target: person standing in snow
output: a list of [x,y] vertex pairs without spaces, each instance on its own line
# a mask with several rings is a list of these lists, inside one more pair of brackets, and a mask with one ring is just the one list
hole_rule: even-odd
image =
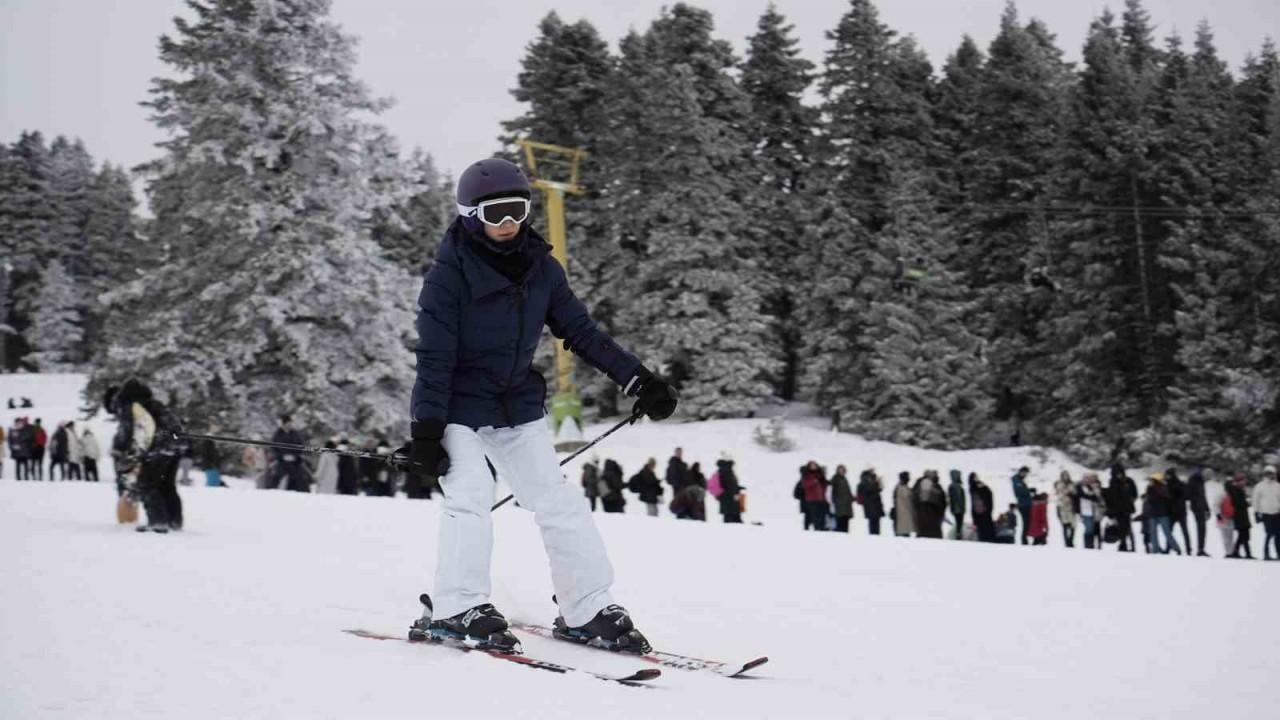
[[742,488],[737,478],[732,457],[726,451],[717,462],[717,474],[719,478],[720,490],[718,497],[719,507],[724,523],[742,523],[741,514],[742,510],[741,499]]
[[6,431],[3,425],[0,423],[0,480],[2,480],[4,476],[4,460],[7,446],[6,437]]
[[1170,500],[1170,520],[1173,527],[1180,527],[1184,543],[1187,548],[1187,555],[1191,554],[1191,542],[1187,524],[1187,506],[1188,496],[1186,483],[1182,481],[1174,468],[1169,468],[1164,474],[1166,486],[1169,492]]
[[880,535],[880,521],[884,515],[881,483],[873,468],[869,468],[861,473],[857,491],[857,500],[863,507],[868,524],[868,534],[873,535]]
[[1209,557],[1205,549],[1207,522],[1210,515],[1210,509],[1206,492],[1206,470],[1198,469],[1191,474],[1187,483],[1187,494],[1191,513],[1197,528],[1197,557]]
[[651,517],[657,517],[660,499],[665,490],[655,475],[656,459],[651,457],[639,472],[630,478],[627,485],[628,489],[638,495],[641,502],[646,505],[647,514]]
[[613,570],[591,514],[575,487],[563,478],[544,411],[546,382],[531,366],[544,326],[585,362],[615,381],[625,396],[637,399],[631,415],[658,421],[670,417],[677,408],[677,391],[599,329],[570,287],[563,267],[551,254],[551,247],[528,223],[531,192],[528,180],[515,164],[497,158],[478,161],[464,171],[455,187],[459,215],[450,226],[425,277],[418,303],[417,374],[411,401],[411,471],[440,477],[445,497],[441,507],[433,619],[415,621],[410,639],[442,638],[467,639],[505,652],[519,649],[505,618],[490,602],[490,560],[493,534],[490,513],[494,490],[485,457],[497,464],[521,506],[532,511],[541,529],[560,612],[554,623],[557,637],[578,642],[594,641],[617,650],[644,653],[652,649],[626,611],[612,597]]
[[[29,467],[34,473],[36,480],[43,480],[44,460],[48,438],[40,417],[36,419],[34,425],[28,427],[31,439],[30,443],[32,449],[29,462]],[[52,481],[52,471],[50,471],[49,480]]]
[[681,490],[685,486],[688,481],[688,470],[685,462],[682,456],[682,448],[677,447],[668,462],[665,473],[665,482],[672,487],[673,496]]
[[933,470],[926,470],[923,476],[917,480],[912,490],[916,517],[917,536],[923,538],[941,539],[943,519],[947,508],[947,496],[941,486],[938,474]]
[[708,481],[701,470],[699,462],[694,462],[689,466],[688,479],[688,484],[692,485],[696,485],[705,490],[708,488]]
[[[143,503],[147,517],[147,524],[136,529],[160,533],[183,529],[183,507],[176,485],[179,444],[177,436],[183,432],[181,422],[165,405],[155,398],[151,389],[132,377],[122,385],[109,387],[104,395],[103,407],[117,419],[117,431],[111,447],[118,476],[135,479],[133,484]],[[117,482],[129,485],[129,479]]]
[[1033,496],[1025,482],[1031,469],[1023,465],[1011,479],[1011,483],[1019,514],[1021,515],[1022,527],[1021,544],[1028,545],[1028,532],[1030,525],[1030,512],[1033,501]]
[[850,521],[853,516],[854,494],[847,477],[847,471],[845,465],[838,465],[836,471],[831,480],[831,496],[836,524],[836,531],[848,533]]
[[76,430],[74,421],[68,421],[66,425],[68,456],[68,474],[71,479],[83,480],[82,469],[84,456],[82,439]]
[[1030,527],[1025,534],[1030,537],[1034,546],[1046,545],[1048,533],[1048,512],[1049,498],[1046,493],[1037,493],[1034,488],[1030,488],[1033,499],[1029,519]]
[[1084,548],[1091,549],[1102,546],[1100,534],[1101,526],[1101,519],[1104,513],[1101,501],[1102,494],[1100,480],[1096,473],[1090,472],[1085,474],[1076,489],[1076,494],[1080,517],[1084,530]]
[[[337,485],[337,493],[344,495],[358,495],[360,487],[360,473],[357,459],[348,455],[343,455],[338,458],[337,469],[338,474]],[[337,445],[337,450],[346,451],[351,450],[351,443],[349,438],[341,437]]]
[[948,488],[948,503],[950,512],[953,518],[955,531],[955,539],[960,540],[964,539],[964,518],[966,510],[966,498],[964,486],[962,480],[962,472],[953,468],[950,472],[950,484]]
[[[226,487],[221,478],[222,452],[217,442],[210,440],[201,440],[193,447],[195,459],[201,468],[205,476],[205,487]],[[216,427],[209,432],[218,432]]]
[[54,481],[54,471],[58,470],[59,480],[67,481],[67,473],[68,453],[66,425],[60,422],[50,438],[49,447],[50,464],[49,473],[49,480]]
[[1243,559],[1253,559],[1250,543],[1250,533],[1252,524],[1250,519],[1248,497],[1246,490],[1247,486],[1247,477],[1242,473],[1238,473],[1225,488],[1227,494],[1230,498],[1233,510],[1232,516],[1235,532],[1235,543],[1227,557],[1237,559],[1241,558],[1240,551],[1244,551]]
[[[323,494],[336,494],[338,482],[338,456],[334,453],[321,453],[316,461],[315,484],[315,492]],[[416,499],[422,497],[424,492],[421,486],[406,487],[406,493],[409,498]],[[337,441],[331,437],[324,445],[325,449],[337,450]],[[425,496],[429,497],[429,490]]]
[[[1277,469],[1273,466],[1266,466],[1263,471],[1261,480],[1254,488],[1252,498],[1254,509],[1259,515],[1264,528],[1264,560],[1280,560],[1280,484],[1277,480]],[[1274,545],[1277,557],[1271,558],[1271,550]]]
[[626,499],[622,491],[626,487],[623,479],[624,473],[622,467],[615,461],[607,458],[600,475],[599,490],[603,513],[621,513],[625,512]]
[[827,519],[829,508],[826,497],[827,480],[823,471],[816,461],[811,460],[799,469],[801,476],[792,494],[799,499],[804,520],[803,525],[804,530],[824,531],[827,529]]
[[[1179,555],[1183,554],[1172,532],[1171,517],[1171,496],[1163,473],[1156,472],[1150,476],[1147,488],[1151,542],[1152,551],[1161,554],[1166,554],[1171,551]],[[1165,538],[1165,543],[1162,548],[1159,537],[1162,533]]]
[[[269,489],[276,489],[280,487],[282,478],[287,478],[285,488],[290,491],[309,492],[311,481],[310,473],[299,451],[280,448],[271,448],[273,463],[268,484]],[[280,416],[280,425],[272,437],[271,443],[302,446],[306,444],[306,440],[301,431],[294,426],[292,416],[286,412]]]
[[976,473],[971,472],[968,478],[969,492],[972,499],[972,513],[979,542],[996,543],[996,535],[994,523],[992,516],[993,508],[993,499],[991,489],[979,477]]
[[1054,501],[1058,517],[1063,529],[1064,545],[1069,548],[1074,547],[1077,512],[1076,508],[1078,501],[1076,484],[1071,478],[1068,470],[1062,470],[1059,478],[1054,484]]
[[592,512],[596,512],[597,501],[600,496],[600,492],[599,485],[600,477],[598,460],[596,456],[592,456],[590,460],[583,465],[581,480],[581,485],[583,489],[584,495],[588,501]]
[[81,438],[84,468],[84,480],[99,483],[98,462],[101,456],[101,450],[95,435],[90,427],[86,427]]
[[899,483],[894,491],[894,505],[891,511],[892,519],[894,523],[895,535],[902,537],[910,537],[916,530],[915,518],[916,514],[916,509],[914,505],[914,498],[910,484],[910,476],[908,472],[904,471],[899,474]]
[[1134,552],[1136,548],[1132,527],[1132,518],[1135,509],[1136,489],[1120,465],[1112,467],[1110,480],[1106,491],[1105,500],[1107,507],[1107,515],[1115,525],[1119,534],[1118,551],[1123,552]]

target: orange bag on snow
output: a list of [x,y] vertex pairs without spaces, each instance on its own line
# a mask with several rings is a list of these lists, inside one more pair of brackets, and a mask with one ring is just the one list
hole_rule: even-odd
[[118,498],[116,510],[117,521],[121,524],[136,523],[138,519],[138,514],[137,503],[124,496]]

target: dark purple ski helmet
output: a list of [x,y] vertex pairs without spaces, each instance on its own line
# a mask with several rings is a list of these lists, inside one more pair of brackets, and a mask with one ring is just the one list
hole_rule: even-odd
[[458,180],[456,192],[456,201],[459,206],[474,207],[483,200],[507,196],[531,197],[530,184],[525,175],[517,165],[500,158],[488,158],[474,163],[467,167]]

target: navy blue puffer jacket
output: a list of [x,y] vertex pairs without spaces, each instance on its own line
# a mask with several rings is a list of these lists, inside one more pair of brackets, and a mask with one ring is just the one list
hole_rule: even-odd
[[450,226],[426,275],[418,303],[417,375],[410,408],[414,422],[439,420],[475,428],[513,426],[543,418],[547,387],[544,378],[530,367],[545,324],[555,337],[565,340],[573,352],[621,386],[632,385],[642,367],[638,358],[623,350],[591,320],[586,309],[570,289],[563,267],[550,255],[550,245],[531,228],[525,228],[525,251],[533,260],[520,282],[510,281],[480,257],[461,221]]

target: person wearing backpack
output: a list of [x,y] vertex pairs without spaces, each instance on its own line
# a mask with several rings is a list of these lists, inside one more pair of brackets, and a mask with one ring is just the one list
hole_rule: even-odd
[[665,490],[655,474],[656,459],[650,458],[643,468],[628,481],[628,489],[637,494],[641,502],[646,505],[647,513],[650,517],[657,517],[660,498]]

